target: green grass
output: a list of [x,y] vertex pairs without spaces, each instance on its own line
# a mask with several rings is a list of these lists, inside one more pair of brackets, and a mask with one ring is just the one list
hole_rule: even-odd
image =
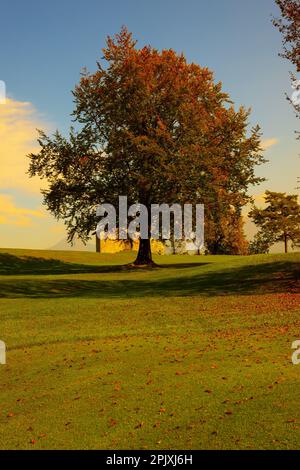
[[291,363],[291,341],[300,338],[300,297],[299,276],[300,254],[243,257],[225,256],[162,256],[154,258],[160,267],[150,269],[125,267],[133,260],[133,254],[100,255],[92,253],[1,249],[0,254],[0,338],[7,344],[7,365],[0,365],[0,449],[295,449],[299,447],[300,433],[299,394],[300,367]]

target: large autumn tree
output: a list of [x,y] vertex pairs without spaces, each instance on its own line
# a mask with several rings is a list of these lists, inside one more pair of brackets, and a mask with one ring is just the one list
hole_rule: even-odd
[[288,195],[285,193],[266,191],[265,198],[266,208],[260,209],[254,205],[249,215],[259,230],[255,238],[255,243],[261,246],[265,246],[267,251],[272,244],[279,241],[283,241],[286,254],[288,251],[288,244],[289,240],[294,246],[300,246],[300,208],[297,195]]
[[[118,205],[118,195],[128,196],[128,204],[143,203],[148,209],[154,203],[208,203],[207,211],[216,210],[215,203],[217,197],[222,202],[217,208],[224,215],[230,206],[235,205],[238,214],[247,197],[247,185],[257,183],[261,180],[254,175],[254,167],[264,161],[260,153],[260,133],[258,127],[248,131],[248,112],[243,108],[235,111],[227,94],[222,91],[221,83],[214,83],[213,72],[194,63],[189,64],[183,55],[178,55],[172,50],[159,51],[149,46],[138,49],[135,41],[125,27],[120,33],[107,39],[107,46],[103,51],[103,63],[97,62],[97,70],[93,73],[84,72],[78,85],[73,92],[75,108],[73,113],[78,129],[71,128],[69,137],[65,138],[57,131],[52,137],[40,132],[39,142],[41,149],[39,153],[30,154],[30,176],[37,175],[48,180],[48,189],[44,190],[44,204],[57,218],[65,220],[70,242],[76,234],[85,242],[96,229],[96,205],[104,202]],[[152,264],[150,239],[140,239],[136,264]]]

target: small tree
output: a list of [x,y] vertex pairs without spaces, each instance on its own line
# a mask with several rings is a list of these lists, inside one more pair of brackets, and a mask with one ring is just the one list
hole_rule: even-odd
[[249,244],[248,253],[251,254],[268,254],[272,245],[274,244],[274,237],[273,233],[269,233],[266,229],[264,232],[259,231],[255,235],[253,239]]
[[267,249],[274,243],[280,241],[284,242],[285,253],[288,253],[288,241],[292,242],[293,246],[298,246],[300,242],[300,206],[298,203],[298,195],[288,195],[285,193],[266,191],[265,200],[267,207],[264,209],[260,209],[254,206],[252,210],[250,211],[249,216],[260,229],[256,238],[256,242],[259,242],[259,246],[264,245]]

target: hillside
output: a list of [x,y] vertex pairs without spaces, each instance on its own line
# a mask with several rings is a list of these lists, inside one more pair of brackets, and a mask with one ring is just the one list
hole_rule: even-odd
[[172,449],[176,448],[189,449],[295,449],[299,444],[298,382],[300,367],[291,363],[291,342],[300,338],[300,297],[299,276],[300,254],[242,257],[226,256],[162,256],[154,258],[160,267],[153,269],[133,269],[126,266],[133,258],[132,252],[109,255],[81,252],[0,249],[0,301],[1,331],[0,338],[7,344],[7,365],[0,365],[1,380],[0,445],[1,449]]

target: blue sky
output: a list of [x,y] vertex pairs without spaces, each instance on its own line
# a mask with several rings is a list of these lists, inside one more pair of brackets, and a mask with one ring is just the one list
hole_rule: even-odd
[[[70,114],[73,106],[71,91],[78,81],[81,68],[85,66],[91,71],[95,69],[95,61],[101,58],[101,49],[105,44],[105,37],[119,31],[122,25],[126,25],[138,41],[138,45],[150,44],[158,49],[171,48],[184,53],[189,61],[194,61],[213,70],[217,81],[222,81],[224,90],[229,93],[236,106],[243,105],[252,108],[251,124],[260,124],[263,132],[263,138],[268,144],[266,155],[270,162],[257,170],[258,174],[268,178],[268,182],[251,191],[256,195],[267,189],[295,192],[296,176],[299,171],[299,143],[295,139],[294,131],[299,124],[283,93],[292,93],[289,78],[290,63],[277,56],[281,48],[281,35],[271,24],[271,15],[280,13],[274,0],[188,0],[184,2],[177,0],[115,0],[110,2],[101,0],[71,1],[1,0],[0,55],[0,78],[6,82],[8,95],[14,103],[27,103],[28,112],[24,118],[41,127],[52,129],[58,128],[65,133],[70,125]],[[0,192],[11,196],[16,206],[22,202],[31,210],[40,207],[41,199],[37,192],[26,190],[25,184],[21,188],[0,180]],[[0,170],[5,163],[0,149]]]

